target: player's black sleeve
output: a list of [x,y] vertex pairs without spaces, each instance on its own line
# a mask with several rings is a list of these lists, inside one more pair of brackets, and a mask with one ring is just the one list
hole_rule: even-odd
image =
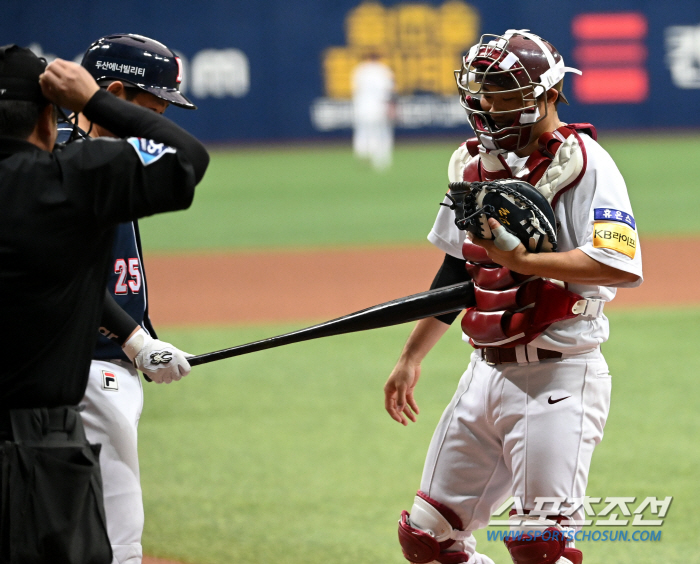
[[139,325],[135,320],[118,305],[109,289],[106,289],[102,315],[100,323],[100,332],[104,335],[122,345],[131,334]]
[[[456,258],[448,254],[446,254],[442,264],[431,285],[430,290],[468,281],[471,279],[465,267],[466,260]],[[454,312],[435,317],[437,319],[449,325],[452,324],[457,317],[462,312]]]
[[192,165],[194,171],[195,183],[199,183],[205,172],[209,162],[209,156],[203,144],[189,133],[166,118],[154,112],[117,98],[105,90],[101,90],[95,93],[85,106],[83,111],[86,117],[104,127],[119,137],[128,137],[132,136],[150,139],[178,149]]

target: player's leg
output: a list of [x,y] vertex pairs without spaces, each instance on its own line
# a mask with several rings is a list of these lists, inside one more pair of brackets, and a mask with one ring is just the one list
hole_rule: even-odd
[[476,552],[476,542],[471,531],[486,527],[493,511],[510,493],[511,475],[504,461],[500,438],[492,423],[498,413],[499,391],[493,389],[494,368],[474,359],[460,381],[457,391],[442,416],[430,445],[421,482],[421,488],[410,514],[403,514],[400,529],[400,538],[405,557],[412,562],[439,562],[443,564],[491,564],[491,559]]
[[353,127],[353,149],[355,156],[362,159],[371,157],[371,132],[366,120],[362,119],[355,119]]
[[100,463],[104,490],[104,501],[108,532],[114,555],[113,564],[140,564],[142,560],[141,538],[144,524],[144,518],[137,449],[137,426],[143,404],[143,393],[140,377],[134,368],[126,362],[92,361],[86,395],[81,403],[84,407],[82,415],[87,437],[90,443],[101,443]]
[[[542,505],[542,498],[559,498],[563,500],[581,499],[585,494],[592,453],[602,438],[609,407],[611,382],[606,363],[599,351],[555,361],[544,361],[526,366],[508,366],[503,372],[506,382],[503,397],[503,415],[496,424],[504,427],[504,450],[507,465],[513,470],[513,495],[521,500],[524,511],[539,512],[552,516],[567,514],[571,506],[566,502],[559,506],[557,502]],[[576,564],[582,556],[567,539],[572,539],[574,530],[564,530],[561,535],[553,532],[562,528],[552,521],[540,530],[550,529],[550,543],[527,541],[505,543],[516,559],[548,564],[554,552]],[[579,521],[583,516],[579,508],[572,516]],[[512,526],[511,531],[523,534],[523,527]],[[537,556],[538,550],[549,556]],[[511,519],[527,518],[520,515]]]
[[391,165],[392,160],[393,138],[393,130],[389,121],[380,119],[373,124],[371,160],[374,170],[382,171],[387,170]]

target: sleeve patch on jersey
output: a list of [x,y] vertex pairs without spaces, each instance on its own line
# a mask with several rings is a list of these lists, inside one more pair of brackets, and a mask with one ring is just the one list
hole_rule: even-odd
[[132,145],[144,166],[148,166],[159,159],[165,154],[170,153],[176,153],[176,149],[154,141],[149,139],[132,137],[127,139],[127,142]]
[[622,211],[610,208],[594,208],[594,221],[616,221],[624,223],[635,229],[636,227],[635,221],[632,215]]
[[593,245],[596,248],[606,248],[614,250],[623,254],[633,259],[636,253],[637,241],[637,235],[635,231],[628,226],[623,224],[610,222],[594,222]]

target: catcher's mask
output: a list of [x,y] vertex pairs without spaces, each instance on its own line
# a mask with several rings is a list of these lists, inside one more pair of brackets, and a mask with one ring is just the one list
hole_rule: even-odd
[[117,80],[152,94],[174,105],[187,109],[196,109],[195,105],[179,91],[182,78],[182,63],[173,51],[161,43],[144,36],[133,34],[115,34],[100,38],[90,46],[83,57],[81,65],[86,68],[97,82],[108,80]]
[[[510,29],[503,36],[483,34],[479,44],[473,46],[463,59],[461,69],[454,71],[461,102],[467,113],[469,121],[484,149],[510,152],[522,149],[529,144],[533,126],[547,116],[547,104],[544,115],[540,113],[537,102],[538,98],[552,88],[556,87],[563,102],[568,103],[559,88],[566,72],[581,74],[580,70],[565,66],[562,56],[550,43],[527,30],[516,30]],[[508,94],[518,96],[521,102],[517,111],[484,111],[480,105],[485,85],[498,87],[498,95]],[[511,123],[503,126],[503,121]],[[500,117],[504,120],[493,120]]]

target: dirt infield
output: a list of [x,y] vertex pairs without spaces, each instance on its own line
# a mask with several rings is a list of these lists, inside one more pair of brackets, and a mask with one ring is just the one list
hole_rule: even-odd
[[[427,289],[442,260],[442,254],[428,244],[420,247],[299,251],[295,250],[254,253],[154,256],[146,256],[151,315],[156,325],[197,325],[300,321],[330,319],[385,301]],[[621,289],[609,308],[628,308],[642,306],[674,306],[700,304],[700,295],[695,291],[700,274],[700,237],[679,240],[663,239],[642,241],[645,281],[641,287],[632,290]]]

